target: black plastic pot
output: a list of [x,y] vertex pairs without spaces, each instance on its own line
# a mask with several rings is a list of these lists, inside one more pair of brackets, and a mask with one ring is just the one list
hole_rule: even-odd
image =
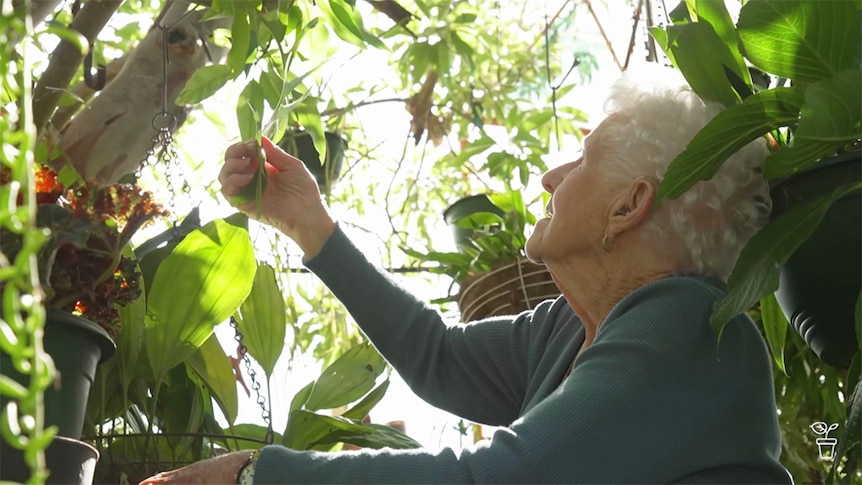
[[[56,436],[45,452],[46,464],[49,474],[46,484],[79,485],[89,485],[93,483],[95,467],[100,455],[95,448],[88,444],[74,439]],[[4,441],[0,447],[0,481],[7,481],[25,483],[29,478],[31,473],[24,460],[23,452],[13,448]]]
[[458,221],[474,214],[482,212],[504,216],[504,211],[492,203],[486,194],[465,197],[457,201],[444,211],[443,217],[446,222],[451,228],[456,245],[460,246],[469,242],[475,232],[473,229],[457,225]]
[[[44,392],[45,412],[45,421],[47,426],[58,426],[58,435],[79,440],[81,436],[89,393],[94,377],[97,365],[111,357],[116,351],[116,345],[104,329],[84,318],[52,309],[48,309],[43,343],[45,350],[52,358],[59,375],[58,384],[49,388]],[[0,352],[0,363],[3,373],[25,386],[29,385],[28,377],[15,371],[9,354]],[[1,399],[0,403],[5,407],[6,399]]]
[[[821,360],[830,365],[846,369],[859,348],[855,333],[854,309],[862,287],[862,193],[855,192],[833,203],[823,220],[809,239],[801,245],[782,268],[779,288],[775,295],[779,304],[791,325]],[[776,185],[771,191],[774,206],[773,217],[780,215],[790,207],[814,194],[862,179],[862,153],[856,151],[842,154],[820,162],[815,169],[789,178]]]
[[325,160],[321,162],[319,153],[315,147],[311,135],[306,131],[291,131],[286,133],[279,143],[280,147],[288,153],[300,159],[314,176],[323,192],[327,192],[340,177],[343,169],[344,153],[347,147],[347,140],[334,132],[325,132],[327,147],[327,152]]

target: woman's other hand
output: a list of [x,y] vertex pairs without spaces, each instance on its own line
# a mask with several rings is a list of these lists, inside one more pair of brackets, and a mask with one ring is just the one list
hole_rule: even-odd
[[[261,145],[266,158],[265,166],[268,176],[268,183],[263,191],[259,211],[255,200],[236,207],[246,214],[278,229],[298,243],[308,259],[316,255],[335,228],[335,223],[322,202],[318,186],[312,175],[300,160],[286,153],[263,136]],[[253,180],[261,157],[261,148],[255,140],[230,145],[225,154],[225,161],[218,178],[222,186],[222,193],[229,201]]]
[[246,451],[230,453],[194,463],[185,467],[160,473],[141,481],[139,485],[196,484],[216,484],[221,485],[236,484],[236,476],[240,469],[249,459],[251,452]]

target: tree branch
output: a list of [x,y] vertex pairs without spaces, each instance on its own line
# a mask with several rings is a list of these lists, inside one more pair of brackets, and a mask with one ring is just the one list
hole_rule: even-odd
[[[40,24],[63,0],[29,0],[31,21],[34,28]],[[22,9],[26,8],[28,2],[24,0],[13,0],[12,2],[14,11],[17,13]]]
[[[33,92],[33,120],[39,135],[43,132],[64,91],[68,86],[85,56],[74,45],[65,40],[61,41],[51,55],[51,61],[45,72],[41,77]],[[70,28],[84,36],[90,44],[94,42],[98,34],[121,5],[122,0],[89,0],[75,17]]]

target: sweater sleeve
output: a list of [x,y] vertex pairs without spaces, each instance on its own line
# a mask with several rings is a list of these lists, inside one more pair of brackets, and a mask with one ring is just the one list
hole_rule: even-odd
[[592,346],[582,353],[570,377],[558,389],[509,427],[496,431],[491,440],[466,450],[369,450],[331,453],[296,451],[274,446],[264,448],[258,463],[256,483],[668,483],[699,470],[731,464],[744,464],[781,470],[777,460],[775,414],[770,382],[762,378],[769,373],[768,360],[762,361],[754,327],[748,329],[738,321],[728,324],[719,352],[706,324],[715,296],[680,284],[671,291],[649,290],[631,299],[631,308],[621,310],[599,332]]
[[519,316],[491,319],[466,325],[447,325],[438,312],[403,289],[384,272],[370,263],[340,229],[336,229],[319,253],[305,263],[330,289],[345,306],[374,345],[393,366],[416,394],[433,405],[475,422],[496,425],[508,425],[518,417],[525,394],[532,315],[528,312]]

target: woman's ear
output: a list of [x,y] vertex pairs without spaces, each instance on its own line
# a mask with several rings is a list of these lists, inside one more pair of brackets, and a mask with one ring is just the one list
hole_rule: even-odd
[[610,211],[606,235],[613,239],[628,231],[637,229],[646,221],[650,214],[657,193],[658,183],[648,177],[638,177],[632,184],[627,194],[615,200]]

